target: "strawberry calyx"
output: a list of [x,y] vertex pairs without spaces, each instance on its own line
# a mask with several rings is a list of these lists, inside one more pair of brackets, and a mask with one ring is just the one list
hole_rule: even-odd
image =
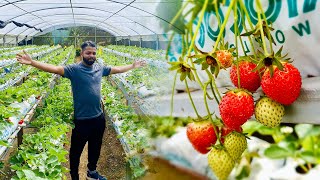
[[230,92],[235,94],[238,95],[243,95],[252,96],[252,93],[246,89],[242,88],[237,88],[233,89],[227,89],[229,90],[224,93],[225,94],[230,93]]
[[283,63],[288,62],[289,62],[290,58],[286,57],[288,56],[288,53],[284,55],[281,55],[283,49],[283,45],[276,53],[272,52],[272,54],[267,56],[261,52],[259,50],[257,54],[258,55],[258,59],[260,59],[260,60],[257,66],[253,71],[256,71],[267,68],[270,72],[270,77],[273,77],[274,72],[275,68],[277,68],[282,71],[283,71],[284,68]]

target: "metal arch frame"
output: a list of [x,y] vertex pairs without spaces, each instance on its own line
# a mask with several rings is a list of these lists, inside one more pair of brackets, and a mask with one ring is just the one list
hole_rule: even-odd
[[[45,17],[53,16],[62,15],[72,15],[68,13],[60,13],[58,14],[54,14],[43,16],[42,15],[43,19]],[[138,35],[142,35],[140,33],[133,29],[129,27],[126,27],[133,31]],[[77,13],[73,15],[79,15],[79,16],[83,15],[87,15],[88,14]],[[95,17],[99,17],[101,18],[105,16],[89,15]],[[108,23],[103,22],[105,23],[104,24],[110,25],[112,28],[113,26]],[[29,23],[35,20],[36,20],[38,19],[34,19],[30,21],[29,22]],[[131,22],[129,23],[133,23],[135,22]],[[117,28],[113,27],[116,29],[119,29]],[[107,31],[109,30],[103,29]],[[123,23],[122,21],[121,23]]]
[[[83,23],[77,23],[73,26],[77,26],[77,24],[82,25],[90,26],[91,27],[95,27],[95,28],[97,27],[93,24],[85,23],[81,22]],[[55,26],[50,26],[49,28],[45,28],[47,29],[51,28],[55,29],[56,24],[57,25],[60,25],[65,26],[63,25],[68,25],[71,23],[61,24],[60,23],[60,22],[52,24]],[[116,30],[108,29],[108,33],[109,32],[114,35],[120,35]],[[30,32],[29,34],[25,34],[28,36],[33,33],[37,31],[32,31],[34,32]],[[24,31],[19,33],[18,35],[20,35],[26,31],[25,29]],[[103,28],[99,28],[104,30],[106,29]],[[72,27],[71,25],[70,27]]]
[[[182,32],[184,31],[182,30],[174,25],[175,24],[172,24],[168,21],[154,14],[139,8],[134,6],[132,6],[129,4],[127,4],[120,2],[112,0],[105,0],[109,2],[118,3],[124,5],[126,6],[124,7],[131,7],[140,11],[144,12],[153,16],[169,24],[177,29]],[[107,17],[106,21],[108,19]]]
[[[38,10],[31,11],[27,13],[23,13],[8,20],[12,20],[16,18],[24,15],[30,13],[42,11],[44,10],[55,9],[69,8],[71,7],[50,7],[52,8],[36,9]],[[134,22],[145,28],[149,31],[155,34],[158,34],[156,33],[152,30],[138,22],[135,21],[127,17],[121,15],[117,15],[119,16],[132,21],[133,22]],[[111,12],[104,10],[96,8],[86,7],[81,6],[77,6],[72,8],[89,9],[96,10],[105,12],[113,14]],[[7,4],[13,4],[17,2],[25,1],[27,0],[20,0],[10,3]]]
[[[70,23],[65,23],[67,24],[58,24],[54,27],[47,28],[46,30],[40,33],[32,34],[32,33],[36,32],[34,31],[30,33],[26,35],[30,36],[29,35],[32,37],[35,37],[33,36],[38,34],[42,35],[45,34],[51,31],[50,29],[66,28],[67,27],[73,27],[75,26]],[[95,26],[90,24],[81,23],[77,23],[79,24],[76,24],[76,26],[87,26],[96,28],[98,28]],[[116,32],[113,33],[115,34],[110,33],[111,35],[115,35],[116,34],[120,36],[121,35]],[[104,30],[103,28],[99,28],[97,29],[101,29]]]
[[[57,24],[61,27],[58,28],[65,27],[71,27],[75,26],[69,23],[64,25],[62,24]],[[82,23],[77,23],[76,26],[82,25],[86,25],[92,27],[96,27],[96,26],[88,24]],[[10,42],[14,41],[14,39],[8,42],[6,43],[12,43]],[[18,37],[16,36],[21,36],[21,34],[17,35],[14,36]],[[32,33],[25,35],[29,37],[29,35]],[[50,28],[55,28],[53,26]],[[119,36],[121,36],[120,33]],[[35,36],[30,36],[33,37]]]
[[[57,24],[55,22],[57,21],[72,20],[72,18],[65,19],[61,18],[63,19],[57,19],[50,21],[52,24],[52,25],[48,26],[52,28],[53,22],[55,23],[53,24]],[[116,30],[118,30],[124,33],[124,34],[128,34],[129,35],[128,33],[111,25],[106,23],[103,24],[108,27],[108,26]],[[86,21],[90,22],[89,19],[79,18],[76,20]],[[46,23],[42,22],[38,23],[40,24],[36,24],[33,26],[40,26],[38,25],[42,26],[41,25]],[[12,29],[8,32],[4,35],[6,35],[16,28],[14,28]],[[47,26],[43,26],[38,28],[42,29],[44,29],[42,28]],[[25,30],[19,33],[20,34],[25,31],[29,29],[25,29]],[[46,29],[48,28],[44,28]],[[108,31],[107,29],[106,31]],[[96,24],[95,25],[96,27]]]

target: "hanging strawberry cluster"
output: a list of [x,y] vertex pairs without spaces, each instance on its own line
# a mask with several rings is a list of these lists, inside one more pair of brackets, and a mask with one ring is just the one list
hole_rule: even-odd
[[[275,127],[279,125],[285,113],[284,105],[290,105],[299,97],[301,86],[301,77],[298,69],[294,67],[287,55],[282,55],[283,46],[274,53],[273,46],[276,45],[271,34],[272,28],[263,11],[260,0],[256,0],[258,22],[255,26],[252,24],[243,0],[231,0],[223,23],[221,25],[218,10],[220,5],[225,5],[225,1],[205,0],[200,1],[191,1],[194,6],[187,13],[192,13],[191,20],[186,26],[186,34],[183,35],[183,50],[178,62],[169,62],[172,66],[169,70],[176,70],[176,77],[180,74],[180,80],[185,82],[190,101],[195,111],[197,118],[187,126],[187,136],[194,148],[199,152],[205,154],[209,152],[208,159],[209,164],[216,176],[220,179],[227,179],[227,178],[247,147],[246,135],[242,133],[242,125],[246,122],[254,115],[255,119],[262,124],[268,127]],[[208,10],[215,11],[219,24],[220,32],[211,52],[203,52],[196,47],[195,42],[204,14]],[[207,112],[206,116],[200,116],[189,91],[187,79],[197,82],[203,90],[204,94],[204,101]],[[243,19],[241,20],[245,33],[241,33],[236,25],[234,27],[235,37],[234,35],[235,48],[230,48],[228,42],[224,43],[223,34],[231,12],[233,12],[234,22],[238,25],[238,17]],[[228,90],[222,97],[216,86],[215,79],[221,70],[229,70],[230,74],[230,78],[235,88]],[[209,79],[205,82],[200,81],[197,70],[195,67],[196,64],[201,66],[201,71],[205,71]],[[243,47],[242,40],[243,37],[247,37],[250,43],[253,54],[247,54]],[[209,107],[211,103],[217,103],[219,107],[220,117],[210,112]],[[252,95],[256,93],[260,86],[264,94],[255,102]],[[200,17],[195,31],[192,30],[192,23],[196,17]],[[244,54],[239,55],[239,48],[242,48]],[[212,93],[207,92],[207,87],[210,87]],[[177,16],[183,14],[180,10]],[[242,44],[238,47],[238,40]],[[267,48],[266,41],[270,42]],[[190,46],[186,49],[187,43]],[[240,9],[240,15],[237,10]]]

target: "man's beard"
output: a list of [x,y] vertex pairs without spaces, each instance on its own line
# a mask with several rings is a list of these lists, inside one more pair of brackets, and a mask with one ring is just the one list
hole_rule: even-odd
[[88,59],[83,57],[83,60],[87,65],[91,65],[95,63],[96,59],[94,58],[92,58]]

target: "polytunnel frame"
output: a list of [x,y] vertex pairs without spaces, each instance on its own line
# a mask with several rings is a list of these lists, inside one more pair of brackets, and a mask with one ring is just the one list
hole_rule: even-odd
[[[32,11],[24,13],[21,14],[11,18],[6,21],[8,21],[12,20],[18,17],[24,16],[24,15],[32,13],[37,12],[48,10],[55,9],[61,9],[68,8],[68,9],[71,7],[50,7],[52,8],[47,8],[39,9]],[[118,15],[119,16],[129,20],[141,26],[151,32],[155,34],[157,34],[157,33],[142,24],[127,17],[126,16]],[[80,7],[74,7],[72,8],[87,9],[101,11],[109,13],[113,14],[109,11],[107,11],[105,10],[96,8],[86,7],[78,6]],[[15,29],[17,28],[15,27],[8,31],[10,32]],[[44,23],[51,24],[45,21],[42,23]],[[38,29],[42,29],[44,27],[42,27]],[[31,34],[37,31],[33,31]],[[20,1],[24,1],[26,0],[22,0]],[[51,27],[50,25],[48,28]],[[106,31],[108,31],[107,28]],[[29,34],[27,35],[28,37],[29,35]],[[108,23],[103,23],[106,24]],[[74,18],[73,20],[75,20]],[[73,14],[74,16],[74,13]]]
[[[102,24],[100,23],[108,24],[104,22],[127,7],[130,7],[138,10],[144,12],[164,21],[174,27],[180,30],[180,29],[172,24],[166,20],[154,14],[144,10],[138,7],[132,6],[130,5],[135,1],[132,1],[128,4],[112,0],[105,0],[107,1],[123,5],[125,6],[123,7],[116,12],[113,13],[108,11],[90,7],[76,6],[74,7],[72,3],[70,3],[71,7],[53,7],[41,9],[39,9],[32,11],[26,11],[26,13],[23,13],[8,20],[11,20],[24,15],[34,13],[32,12],[36,12],[44,10],[54,9],[67,8],[71,8],[73,17],[73,21],[75,22],[75,18],[74,17],[75,13],[73,11],[74,8],[83,8],[88,9],[97,10],[105,12],[112,14],[111,15],[102,21],[100,21],[98,25]],[[136,23],[141,26],[145,28],[155,34],[158,34],[154,32],[154,31],[140,23],[124,16],[118,14],[118,16],[122,17]],[[10,2],[0,7],[2,7],[9,5],[13,4],[11,5],[17,6],[14,4],[24,1],[28,1],[26,0],[18,0],[14,2]],[[31,15],[35,16],[44,21],[43,23],[51,24],[49,23],[43,20],[42,17],[47,17],[45,16],[40,17],[38,16],[33,14]],[[7,32],[6,34],[7,34],[16,28],[16,27]],[[28,36],[33,33],[33,32],[29,34],[26,35]],[[106,31],[109,31],[107,28]],[[21,7],[16,6],[19,8]]]

